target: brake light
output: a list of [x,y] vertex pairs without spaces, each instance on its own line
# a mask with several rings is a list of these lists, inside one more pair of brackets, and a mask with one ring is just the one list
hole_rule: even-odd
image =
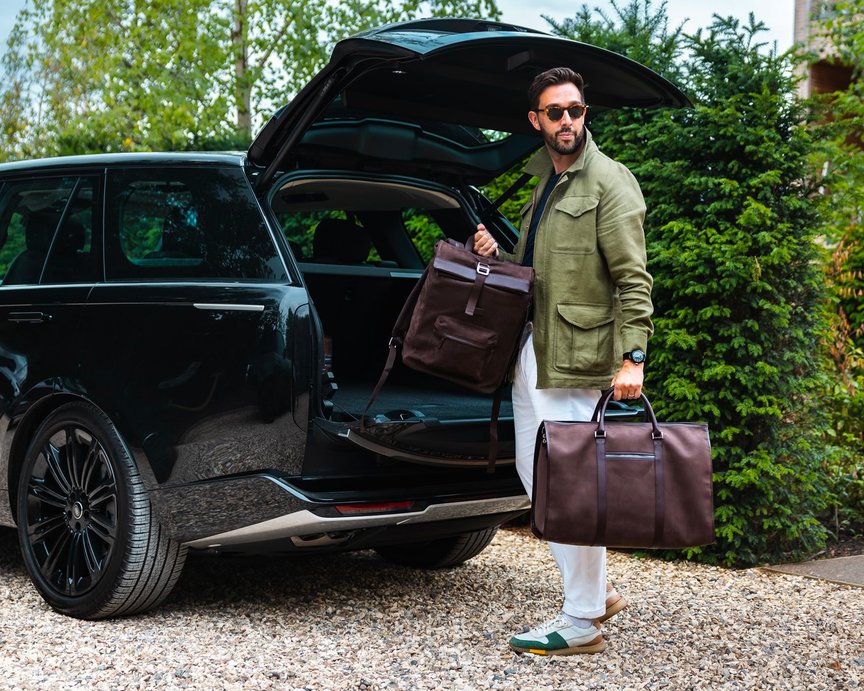
[[335,508],[340,514],[347,515],[355,515],[381,513],[404,511],[410,509],[414,506],[414,502],[410,501],[400,501],[398,502],[392,502],[336,505]]

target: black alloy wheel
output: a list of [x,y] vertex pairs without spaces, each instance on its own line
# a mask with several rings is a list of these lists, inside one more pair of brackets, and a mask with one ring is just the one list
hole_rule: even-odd
[[159,525],[154,522],[147,493],[131,457],[114,425],[96,408],[82,402],[62,405],[40,425],[29,447],[18,484],[18,522],[19,540],[29,576],[46,601],[58,611],[75,617],[95,619],[139,612],[156,605],[167,596],[180,574],[186,550],[163,536]]
[[117,540],[118,487],[114,470],[103,445],[85,429],[75,424],[69,424],[42,441],[41,448],[37,450],[29,474],[27,501],[26,507],[29,545],[42,577],[49,586],[66,597],[80,597],[90,591],[103,575]]

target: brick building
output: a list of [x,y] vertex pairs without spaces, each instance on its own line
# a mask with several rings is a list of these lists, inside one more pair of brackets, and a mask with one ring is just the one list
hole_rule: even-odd
[[822,93],[845,90],[851,82],[853,70],[850,66],[840,63],[835,59],[829,57],[824,45],[820,46],[817,37],[813,36],[812,19],[814,9],[818,9],[822,0],[795,0],[794,38],[796,43],[817,49],[823,57],[809,66],[808,72],[800,87],[801,95],[806,97],[816,93]]

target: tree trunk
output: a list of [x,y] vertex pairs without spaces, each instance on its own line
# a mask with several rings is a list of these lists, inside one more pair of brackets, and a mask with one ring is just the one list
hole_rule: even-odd
[[237,131],[247,142],[251,140],[251,93],[252,85],[249,73],[248,58],[248,26],[247,22],[248,14],[248,0],[235,0],[235,18],[231,37],[235,61],[235,99],[237,110]]

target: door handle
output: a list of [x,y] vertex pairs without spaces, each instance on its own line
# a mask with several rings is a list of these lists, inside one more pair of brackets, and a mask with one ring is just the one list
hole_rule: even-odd
[[9,315],[9,321],[17,323],[29,323],[34,324],[43,323],[51,320],[52,316],[43,312],[11,312]]

